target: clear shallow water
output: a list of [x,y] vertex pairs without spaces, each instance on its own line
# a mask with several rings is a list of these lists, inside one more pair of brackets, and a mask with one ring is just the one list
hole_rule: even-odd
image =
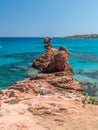
[[[41,55],[45,51],[43,47],[44,46],[43,42],[43,38],[0,38],[0,88],[5,88],[15,83],[16,81],[23,80],[26,78],[28,78],[33,75],[35,75],[38,73],[35,69],[31,67],[32,62]],[[79,82],[83,82],[83,83],[87,82],[89,83],[85,84],[86,90],[88,93],[94,96],[98,95],[98,89],[97,91],[98,85],[98,43],[98,39],[71,39],[57,38],[53,38],[52,42],[55,47],[58,48],[63,45],[64,46],[68,49],[71,55],[69,61],[74,71],[74,76]]]

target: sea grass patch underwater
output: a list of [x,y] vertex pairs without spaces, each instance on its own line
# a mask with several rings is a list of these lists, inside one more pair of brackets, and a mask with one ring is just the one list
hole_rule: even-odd
[[96,97],[97,99],[98,86],[97,88],[98,83],[97,82],[93,82],[93,83],[86,81],[82,81],[84,82],[80,82],[81,85],[85,87],[85,93],[83,94],[88,94],[90,96]]
[[[37,56],[41,54],[29,53],[22,53],[24,54],[19,54],[7,55],[6,54],[5,59],[9,57],[11,58],[15,58],[14,57],[18,59],[18,58],[22,60],[19,61],[21,62],[11,63],[7,65],[2,65],[0,66],[0,70],[2,70],[0,73],[1,77],[0,75],[0,85],[4,87],[1,88],[5,88],[12,85],[13,84],[18,81],[23,80],[26,78],[30,78],[30,77],[38,74],[38,71],[33,68],[32,67],[31,65],[34,57],[39,57]],[[33,59],[32,57],[33,55]]]

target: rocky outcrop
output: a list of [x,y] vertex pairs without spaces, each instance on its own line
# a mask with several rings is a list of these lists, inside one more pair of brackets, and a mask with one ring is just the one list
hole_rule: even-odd
[[60,47],[60,49],[58,50],[52,46],[51,42],[51,38],[50,37],[46,37],[44,40],[45,46],[44,46],[46,49],[46,53],[44,54],[39,58],[33,62],[32,66],[35,68],[39,69],[41,72],[46,73],[50,73],[62,71],[65,71],[69,73],[72,73],[72,69],[69,64],[68,61],[69,55],[70,55],[66,48],[64,47]]
[[[46,50],[46,53],[44,54],[38,59],[33,62],[33,67],[37,68],[42,72],[44,72],[44,74],[41,74],[37,76],[35,76],[29,79],[24,81],[18,82],[14,85],[8,88],[7,90],[3,91],[0,92],[0,97],[1,99],[6,98],[10,98],[12,97],[19,98],[21,94],[22,96],[26,94],[27,93],[31,94],[35,96],[40,95],[55,95],[56,93],[61,94],[59,93],[65,94],[67,90],[74,91],[72,90],[79,91],[84,91],[84,88],[73,78],[72,73],[72,69],[70,66],[68,61],[69,53],[65,47],[60,47],[60,49],[58,50],[54,48],[53,47],[51,44],[51,38],[47,37],[46,37],[44,41]],[[60,93],[59,91],[60,89]]]
[[[75,90],[84,91],[84,88],[80,86],[80,85],[72,76],[72,69],[69,64],[68,59],[70,54],[69,53],[66,48],[62,46],[59,50],[55,49],[51,44],[51,39],[47,37],[45,40],[45,44],[46,44],[48,45],[44,47],[46,48],[46,53],[42,55],[42,56],[33,62],[33,67],[34,67],[40,70],[41,72],[48,73],[48,74],[44,74],[40,76],[37,76],[30,79],[34,79],[32,80],[37,79],[39,79],[40,80],[44,78],[45,81],[52,85],[56,87],[67,89]],[[52,74],[49,74],[50,72]]]
[[61,88],[62,88],[66,90],[71,90],[84,91],[84,88],[78,83],[79,82],[75,80],[72,76],[67,74],[67,72],[65,72],[61,71],[63,72],[58,72],[50,74],[42,74],[31,78],[30,80],[36,80],[49,83],[51,86],[52,84],[52,89],[53,87],[56,91],[57,87],[58,89]]
[[1,99],[6,99],[14,97],[15,98],[25,97],[26,93],[27,94],[31,95],[30,94],[34,96],[46,96],[53,95],[51,96],[58,94],[60,96],[61,93],[64,97],[66,97],[65,94],[67,92],[70,90],[70,92],[77,91],[84,91],[84,89],[72,76],[67,74],[66,72],[62,71],[63,72],[58,72],[50,74],[41,74],[37,76],[35,76],[31,78],[28,80],[18,82],[14,85],[5,90],[1,91],[0,98]]
[[72,69],[69,64],[68,61],[69,53],[65,47],[62,47],[58,50],[50,46],[48,46],[46,50],[46,53],[41,56],[41,57],[34,61],[32,66],[38,69],[42,72],[46,73],[50,73],[62,71],[65,71],[69,73],[72,73]]
[[88,130],[92,129],[97,130],[98,128],[98,116],[94,116],[98,114],[98,106],[85,104],[85,108],[82,103],[86,98],[78,92],[76,91],[84,91],[84,88],[73,78],[72,73],[72,69],[69,64],[68,61],[69,54],[66,48],[62,47],[58,50],[52,47],[50,40],[50,38],[46,38],[45,43],[46,44],[47,42],[49,46],[45,45],[46,51],[46,53],[40,58],[36,60],[33,64],[33,66],[46,73],[32,77],[29,79],[15,83],[15,84],[7,89],[3,90],[0,91],[0,130],[6,130],[4,129],[11,130],[33,130],[31,129],[38,130],[66,130],[64,129],[71,130],[75,130],[73,129],[80,130]]

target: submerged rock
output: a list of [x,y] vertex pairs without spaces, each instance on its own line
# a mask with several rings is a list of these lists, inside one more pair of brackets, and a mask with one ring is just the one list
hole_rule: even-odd
[[33,76],[38,75],[38,70],[34,70],[30,69],[30,70],[26,72],[26,77],[30,77]]

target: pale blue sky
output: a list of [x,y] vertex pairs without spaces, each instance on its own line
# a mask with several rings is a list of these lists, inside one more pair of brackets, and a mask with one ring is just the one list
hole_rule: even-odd
[[98,35],[98,0],[0,0],[0,37],[12,37],[10,36],[17,37],[32,36],[34,37],[50,35],[51,36],[58,36],[62,37],[66,35],[81,34],[86,34],[97,33]]

